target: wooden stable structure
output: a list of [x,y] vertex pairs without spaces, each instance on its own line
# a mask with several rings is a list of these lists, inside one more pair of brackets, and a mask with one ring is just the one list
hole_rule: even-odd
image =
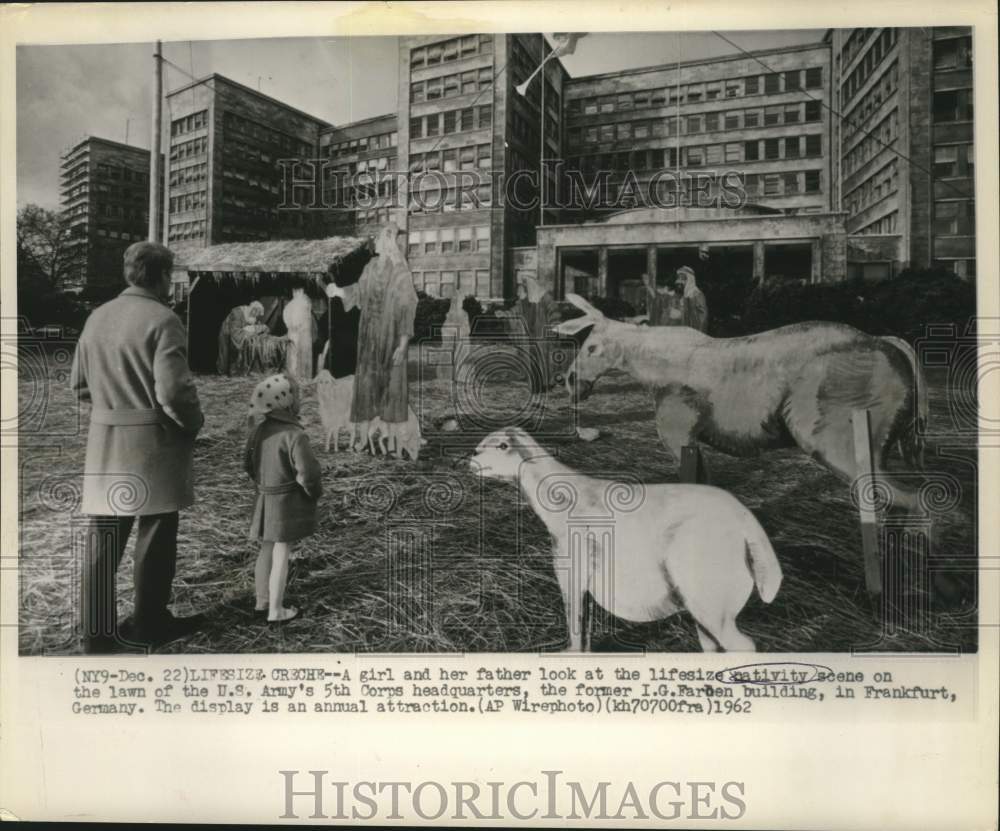
[[257,300],[266,300],[267,323],[273,335],[285,334],[280,311],[294,288],[303,288],[313,300],[327,302],[325,287],[331,282],[344,286],[356,283],[373,252],[369,238],[349,237],[330,237],[317,240],[289,240],[248,243],[230,243],[211,246],[198,251],[185,262],[190,281],[187,303],[187,322],[189,363],[196,372],[214,372],[219,329],[231,308]]

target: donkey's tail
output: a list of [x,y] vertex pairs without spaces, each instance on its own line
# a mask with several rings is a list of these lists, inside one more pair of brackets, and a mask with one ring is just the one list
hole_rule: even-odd
[[766,533],[752,513],[747,510],[745,525],[745,535],[747,563],[761,599],[770,604],[776,595],[782,580],[782,569],[769,539]]

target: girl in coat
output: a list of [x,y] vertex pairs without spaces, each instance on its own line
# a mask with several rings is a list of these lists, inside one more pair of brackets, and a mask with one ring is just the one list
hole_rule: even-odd
[[248,420],[251,430],[246,444],[244,462],[246,472],[257,485],[258,495],[250,528],[250,537],[261,544],[255,568],[256,612],[267,613],[268,622],[290,621],[298,615],[298,608],[283,606],[292,544],[314,533],[316,526],[316,508],[321,492],[321,471],[304,430],[297,419],[300,403],[298,387],[288,376],[279,374],[264,379],[255,387],[250,403]]

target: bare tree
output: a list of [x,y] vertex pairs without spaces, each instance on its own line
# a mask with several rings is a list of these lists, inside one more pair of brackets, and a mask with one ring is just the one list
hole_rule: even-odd
[[17,212],[17,246],[19,291],[24,290],[33,294],[47,294],[69,288],[72,281],[79,279],[80,256],[72,244],[71,228],[59,213],[29,203]]

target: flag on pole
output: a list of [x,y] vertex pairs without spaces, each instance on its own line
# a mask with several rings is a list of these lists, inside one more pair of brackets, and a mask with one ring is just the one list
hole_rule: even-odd
[[582,38],[586,36],[586,33],[555,33],[550,35],[551,42],[553,46],[553,51],[550,57],[560,57],[566,55],[572,55],[575,51],[577,42]]

